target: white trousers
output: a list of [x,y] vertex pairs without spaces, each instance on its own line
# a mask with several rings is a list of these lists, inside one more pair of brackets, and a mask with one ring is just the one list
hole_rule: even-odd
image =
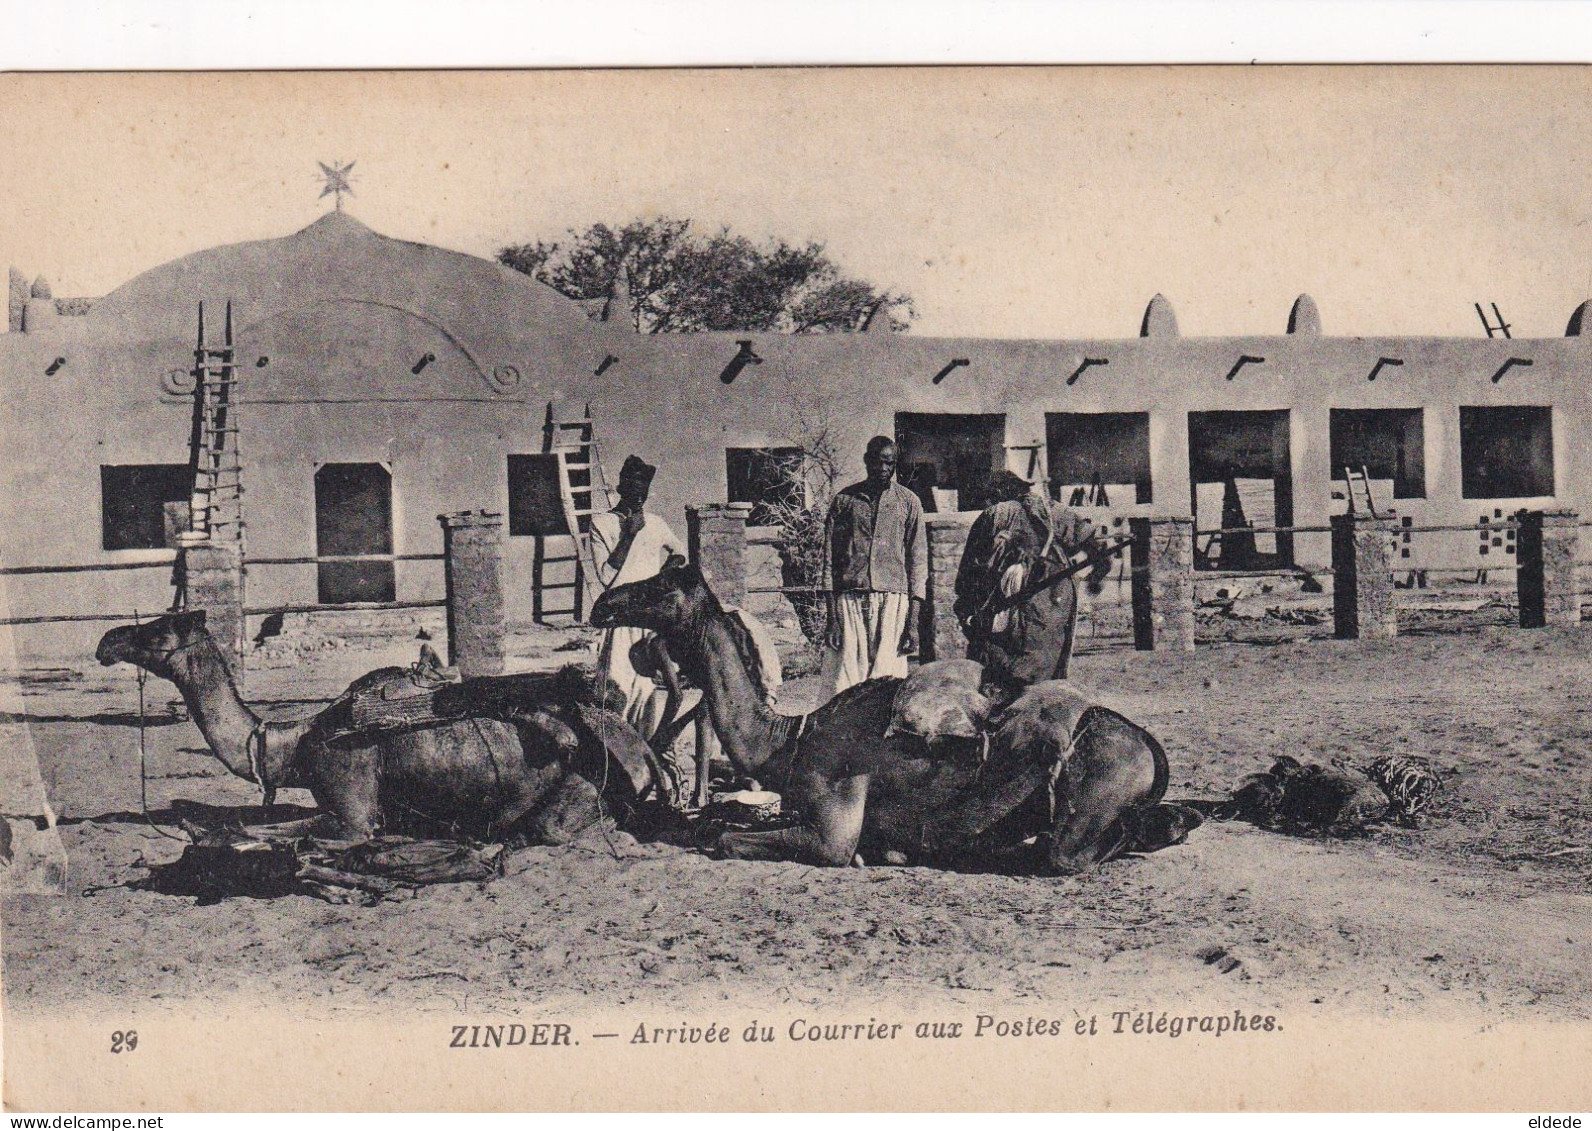
[[642,629],[624,626],[606,630],[601,641],[598,657],[601,670],[615,682],[625,697],[624,715],[627,722],[649,741],[662,724],[662,713],[666,704],[666,693],[651,679],[636,672],[630,663],[630,651],[633,645],[651,634]]
[[870,679],[889,676],[905,678],[909,673],[908,658],[899,652],[899,643],[906,626],[911,604],[906,594],[878,592],[845,592],[836,595],[836,610],[841,626],[841,649],[826,649],[822,671],[823,684],[834,694]]

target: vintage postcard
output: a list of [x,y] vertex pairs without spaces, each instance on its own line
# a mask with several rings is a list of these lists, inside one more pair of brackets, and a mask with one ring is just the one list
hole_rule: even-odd
[[1210,67],[4,75],[0,80],[0,238],[10,295],[0,354],[0,871],[5,1105],[15,1111],[774,1109],[1586,1110],[1592,1037],[1592,627],[1592,225],[1592,70],[1572,67]]

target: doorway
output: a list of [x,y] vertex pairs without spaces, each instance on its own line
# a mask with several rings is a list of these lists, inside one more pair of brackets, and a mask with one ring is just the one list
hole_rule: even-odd
[[379,463],[327,463],[315,472],[315,509],[318,569],[318,601],[322,605],[396,601],[393,553],[391,474]]
[[1046,439],[1051,497],[1069,506],[1147,505],[1153,501],[1150,468],[1149,413],[1114,412],[1076,413],[1046,413]]
[[1272,533],[1274,528],[1293,524],[1290,430],[1289,410],[1191,412],[1189,416],[1190,479],[1195,528],[1195,565],[1197,569],[1260,570],[1283,568],[1293,565],[1293,533]]
[[918,495],[927,513],[981,510],[988,504],[990,480],[995,472],[1006,468],[1006,416],[999,414],[896,413],[895,428],[900,482]]

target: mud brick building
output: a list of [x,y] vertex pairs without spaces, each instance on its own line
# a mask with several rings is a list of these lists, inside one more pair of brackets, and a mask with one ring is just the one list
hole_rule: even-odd
[[[1472,524],[1530,506],[1592,512],[1592,331],[1588,304],[1567,315],[1566,335],[1550,339],[1331,336],[1308,295],[1278,314],[1279,334],[1182,338],[1171,303],[1157,295],[1120,340],[997,340],[877,332],[802,336],[747,334],[639,335],[492,261],[380,235],[336,211],[294,235],[202,251],[151,269],[98,300],[54,300],[46,283],[12,272],[8,335],[0,338],[3,565],[119,565],[164,558],[186,519],[196,309],[203,301],[213,320],[231,302],[241,383],[236,415],[250,559],[314,559],[248,570],[249,605],[396,601],[442,590],[442,562],[404,559],[442,552],[441,513],[477,509],[506,514],[506,616],[523,622],[534,616],[535,457],[543,451],[548,405],[560,422],[590,416],[610,475],[631,451],[659,465],[652,503],[683,534],[683,507],[714,501],[753,502],[791,488],[779,468],[815,429],[857,455],[870,434],[897,436],[903,475],[933,513],[978,507],[990,472],[1007,466],[1113,521],[1153,514],[1194,514],[1198,532],[1220,528],[1236,503],[1256,530],[1248,565],[1321,567],[1330,559],[1326,534],[1268,534],[1270,526],[1320,526],[1347,505],[1344,468],[1365,471],[1375,503],[1418,525]],[[163,607],[171,587],[159,569],[7,577],[11,617]],[[1461,531],[1418,534],[1420,560],[1474,568],[1511,563],[1511,535]],[[19,626],[23,655],[86,655],[104,624]],[[1236,560],[1219,538],[1196,533],[1196,564],[1230,568]]]

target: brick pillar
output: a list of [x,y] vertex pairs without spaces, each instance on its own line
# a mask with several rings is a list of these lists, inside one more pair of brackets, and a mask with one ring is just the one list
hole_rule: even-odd
[[446,607],[450,662],[467,678],[503,674],[506,628],[502,580],[502,520],[499,514],[483,511],[466,511],[438,516],[444,531]]
[[929,571],[923,624],[920,634],[922,660],[960,659],[967,655],[967,641],[954,614],[955,583],[971,525],[978,515],[967,512],[925,516]]
[[184,581],[187,609],[205,612],[207,629],[220,647],[234,681],[241,692],[245,681],[245,650],[244,583],[241,553],[235,544],[202,543],[180,547],[178,564]]
[[1344,514],[1331,517],[1335,636],[1341,639],[1389,639],[1397,636],[1397,616],[1392,578],[1393,564],[1393,526],[1385,520],[1362,514]]
[[744,503],[710,504],[687,508],[689,558],[702,572],[710,587],[721,603],[727,606],[744,606],[747,594],[746,571],[746,528],[752,504]]
[[1517,577],[1520,623],[1523,628],[1579,625],[1581,618],[1580,599],[1576,568],[1579,514],[1565,510],[1520,512],[1517,518]]
[[1194,651],[1195,645],[1193,562],[1193,517],[1184,516],[1159,516],[1130,519],[1132,582],[1131,590],[1135,648],[1139,650]]

